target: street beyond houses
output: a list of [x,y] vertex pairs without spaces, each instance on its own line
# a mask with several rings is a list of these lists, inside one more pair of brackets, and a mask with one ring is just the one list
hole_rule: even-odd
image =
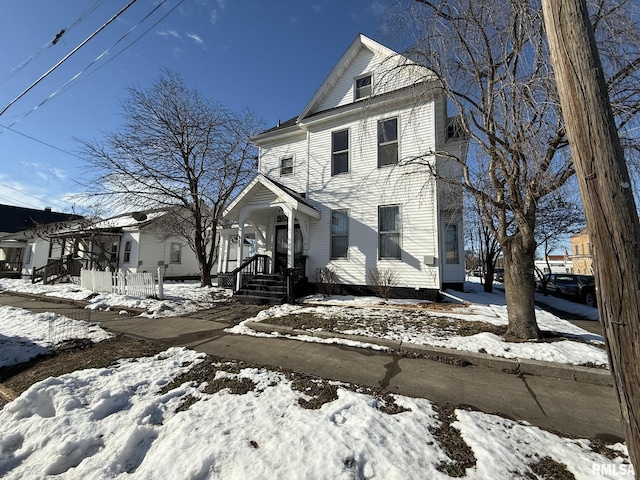
[[[104,342],[93,321],[112,332],[121,331],[183,348],[171,348],[153,357],[124,361],[107,368],[74,371],[36,384],[4,407],[0,415],[6,440],[0,442],[0,470],[10,478],[62,473],[64,478],[104,478],[127,473],[137,477],[212,478],[302,478],[447,478],[456,464],[468,478],[511,478],[537,471],[545,463],[573,473],[576,478],[593,478],[594,472],[615,472],[610,478],[623,478],[629,467],[625,462],[615,395],[607,378],[601,339],[540,310],[538,316],[542,329],[554,333],[554,341],[526,346],[500,343],[499,335],[479,330],[504,323],[504,308],[497,294],[487,301],[440,309],[378,299],[308,298],[309,304],[243,312],[254,317],[248,321],[235,313],[224,291],[176,284],[165,302],[110,296],[93,296],[72,286],[40,288],[38,296],[71,297],[90,313],[90,322],[70,321],[58,313],[72,312],[70,304],[48,304],[32,297],[17,297],[5,291],[0,296],[3,304],[14,304],[22,298],[24,308],[0,307],[0,331],[4,345],[21,343],[21,352],[51,350],[75,337]],[[539,364],[539,374],[506,373],[500,367],[469,365],[476,359],[493,358],[516,365]],[[467,447],[464,463],[437,432],[455,431]],[[210,361],[197,351],[216,356],[214,375],[207,381],[193,373]],[[322,318],[332,318],[331,328],[303,325]],[[484,297],[470,284],[467,292],[454,297]],[[575,434],[586,440],[572,440],[546,430]],[[17,291],[22,285],[3,281],[1,289]],[[176,455],[165,459],[169,440]],[[300,379],[287,371],[304,375],[304,387],[300,388]],[[448,416],[443,405],[458,405]],[[580,381],[562,377],[567,374],[582,376]],[[210,386],[224,381],[227,386],[217,390]],[[473,335],[462,324],[476,325]],[[419,317],[429,330],[420,332]],[[502,357],[491,353],[501,345]],[[616,443],[605,449],[602,440]],[[315,401],[319,409],[304,408]],[[472,362],[460,360],[466,353]],[[59,314],[33,313],[48,310]]]

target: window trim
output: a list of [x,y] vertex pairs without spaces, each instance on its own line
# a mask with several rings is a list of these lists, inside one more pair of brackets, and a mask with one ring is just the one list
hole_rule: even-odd
[[[331,176],[334,176],[349,173],[350,169],[350,128],[332,131],[331,134]],[[344,133],[342,132],[346,132],[347,138],[347,150],[335,150],[334,142],[334,136],[339,133]],[[336,173],[335,165],[336,165],[335,159],[336,155],[347,153],[346,170]]]
[[[401,260],[402,256],[402,215],[401,206],[398,204],[393,204],[389,205],[378,205],[378,260]],[[397,228],[396,230],[381,230],[381,210],[387,208],[396,208],[398,217]],[[382,251],[382,240],[383,236],[387,236],[390,235],[398,236],[398,256],[383,256]]]
[[[362,100],[371,97],[373,94],[374,78],[373,73],[369,72],[358,76],[354,78],[353,83],[353,96],[354,102]],[[359,89],[357,85],[359,80],[365,79],[369,77],[370,81],[368,87],[368,93],[360,94],[363,88],[367,87],[360,87]]]
[[[288,176],[292,176],[294,173],[294,168],[295,164],[294,155],[285,155],[280,157],[279,164],[279,177]],[[290,166],[283,165],[286,160],[289,160],[291,164]],[[290,171],[284,172],[285,169],[290,169]]]
[[[171,242],[170,247],[170,254],[169,256],[170,264],[181,264],[181,260],[182,244],[178,242]],[[174,247],[176,247],[177,245],[177,251],[178,252],[174,252]],[[175,254],[177,253],[177,260],[175,259],[174,254]]]
[[[399,162],[400,155],[399,148],[400,150],[399,139],[399,116],[395,116],[377,120],[377,156],[378,168],[384,168],[382,167],[397,165]],[[381,126],[385,124],[383,123],[394,120],[395,120],[396,124],[396,137],[394,141],[381,142],[380,140]],[[395,144],[396,148],[396,162],[381,164],[381,147],[384,147]]]
[[[349,246],[349,209],[336,209],[330,211],[330,259],[344,259],[348,258]],[[346,234],[341,233],[339,234],[333,232],[333,217],[334,213],[344,213],[346,220]],[[334,255],[334,245],[333,241],[334,237],[346,237],[346,247],[345,254],[340,256]]]

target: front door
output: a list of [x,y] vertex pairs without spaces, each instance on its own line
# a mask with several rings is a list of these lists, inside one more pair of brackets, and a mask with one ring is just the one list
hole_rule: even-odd
[[[288,239],[288,227],[285,225],[277,225],[275,232],[275,243],[274,256],[275,260],[274,267],[274,273],[282,273],[287,267]],[[303,247],[303,243],[301,231],[299,225],[294,225],[294,266],[297,264],[302,255]]]

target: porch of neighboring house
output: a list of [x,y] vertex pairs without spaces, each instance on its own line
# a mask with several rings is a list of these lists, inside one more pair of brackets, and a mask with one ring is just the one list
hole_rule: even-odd
[[24,255],[27,245],[26,241],[14,240],[2,240],[0,243],[0,277],[5,278],[21,278]]
[[296,289],[305,282],[310,222],[320,218],[320,213],[304,201],[302,197],[265,177],[259,175],[238,196],[225,212],[225,218],[233,223],[233,227],[226,228],[220,231],[218,274],[218,285],[234,289],[235,298],[248,303],[274,304],[294,301]]
[[77,232],[58,235],[50,241],[48,260],[45,266],[38,268],[34,268],[32,276],[32,284],[41,281],[45,284],[68,281],[73,277],[79,277],[81,269],[105,271],[116,271],[119,265],[119,248],[121,232],[109,231],[102,232]]

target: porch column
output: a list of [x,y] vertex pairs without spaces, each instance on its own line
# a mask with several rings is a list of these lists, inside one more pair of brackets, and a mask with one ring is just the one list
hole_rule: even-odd
[[[238,240],[237,244],[236,265],[236,269],[240,266],[242,259],[243,238],[244,234],[243,232],[244,228],[244,217],[239,218],[238,231]],[[236,290],[240,290],[242,283],[242,272],[239,270],[236,279]]]
[[287,249],[287,268],[293,268],[294,266],[294,225],[295,217],[293,209],[287,209],[286,213],[288,217],[288,226]]
[[227,260],[226,251],[228,243],[228,236],[225,234],[220,234],[218,248],[218,259],[217,272],[218,274],[223,273],[226,269],[226,262]]

